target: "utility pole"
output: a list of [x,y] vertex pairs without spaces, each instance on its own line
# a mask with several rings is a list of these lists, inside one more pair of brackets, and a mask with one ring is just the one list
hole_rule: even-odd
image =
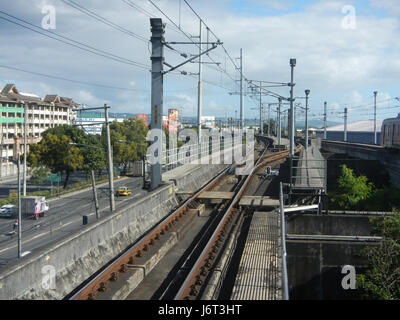
[[19,149],[17,154],[18,158],[17,160],[17,164],[18,176],[17,174],[18,180],[18,258],[21,258],[22,256],[21,240],[22,226],[22,217],[21,198],[21,190],[20,171],[20,158]]
[[324,139],[327,139],[327,102],[324,102]]
[[347,140],[347,115],[348,109],[346,108],[344,108],[344,142],[348,141]]
[[260,132],[261,136],[263,133],[263,129],[262,112],[262,97],[261,86],[262,84],[260,80],[259,100],[260,118]]
[[107,104],[104,105],[105,113],[106,130],[107,146],[107,157],[108,161],[109,181],[110,201],[110,208],[111,212],[115,210],[114,192],[113,173],[113,167],[112,152],[110,135],[109,120],[108,112],[108,108]]
[[201,45],[202,39],[202,22],[200,18],[199,38],[199,62],[198,83],[198,112],[197,117],[198,117],[197,121],[198,131],[198,142],[200,145],[201,141],[201,124],[202,104],[202,56],[200,55],[202,51],[202,43]]
[[377,144],[377,137],[376,120],[376,105],[377,91],[374,91],[374,144]]
[[282,98],[278,98],[279,103],[278,106],[278,130],[277,135],[278,141],[278,145],[281,145],[281,130],[282,132],[281,127],[281,110]]
[[305,90],[306,97],[306,101],[305,118],[305,148],[307,151],[308,147],[308,109],[308,101],[309,97],[308,97],[310,93],[310,90],[306,89],[308,90]]
[[26,168],[27,148],[26,140],[27,138],[27,121],[28,117],[27,114],[28,106],[27,108],[27,103],[24,103],[24,151],[23,170],[23,195],[25,198],[26,194]]
[[151,143],[159,146],[154,153],[154,156],[160,160],[156,161],[152,161],[151,168],[151,190],[157,189],[161,182],[161,170],[162,140],[162,125],[163,103],[163,74],[164,52],[163,42],[165,40],[163,35],[165,31],[165,26],[160,18],[150,18],[152,37],[151,35],[152,51],[151,59],[152,63],[152,68],[151,72],[152,76],[151,91],[151,130],[156,130],[160,132],[158,140]]
[[290,93],[290,129],[290,138],[289,136],[290,142],[290,157],[294,157],[294,137],[295,133],[294,112],[294,68],[296,65],[296,59],[291,58],[293,59],[290,59],[291,72]]
[[243,77],[243,64],[242,47],[240,50],[240,128],[243,129],[244,127],[244,102]]
[[270,114],[271,108],[271,104],[268,104],[268,131],[267,133],[269,137],[271,134],[271,119]]
[[99,213],[99,206],[98,202],[97,193],[95,185],[95,177],[94,170],[91,170],[91,174],[92,186],[93,193],[95,204],[96,218],[98,219],[100,218]]

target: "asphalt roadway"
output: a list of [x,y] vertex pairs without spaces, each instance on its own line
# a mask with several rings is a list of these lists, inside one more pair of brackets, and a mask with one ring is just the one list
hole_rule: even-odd
[[[95,209],[92,188],[84,189],[49,201],[49,210],[45,216],[35,220],[31,218],[22,218],[22,254],[28,254],[33,252],[41,247],[46,245],[82,228],[84,215],[88,216],[88,224],[96,220]],[[0,272],[3,267],[18,258],[17,234],[13,232],[14,219],[6,218],[0,218]],[[120,208],[133,199],[139,198],[145,195],[148,191],[142,189],[143,177],[130,178],[132,177],[125,177],[114,181],[114,191],[120,186],[128,186],[132,191],[132,195],[121,197],[115,197],[115,202],[116,208]],[[108,192],[108,183],[97,186],[97,191],[101,216],[110,213],[110,202]]]

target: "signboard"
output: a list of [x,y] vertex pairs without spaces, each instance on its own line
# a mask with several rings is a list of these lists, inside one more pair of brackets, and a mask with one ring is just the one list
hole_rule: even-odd
[[10,199],[14,199],[18,198],[18,190],[16,189],[9,189],[9,197]]
[[168,119],[173,121],[178,121],[179,119],[179,113],[178,109],[169,109],[168,112]]
[[61,176],[58,172],[57,174],[49,174],[49,181],[52,182],[60,182],[61,180]]
[[138,121],[141,120],[145,123],[147,123],[148,119],[148,115],[146,114],[136,114],[136,118]]

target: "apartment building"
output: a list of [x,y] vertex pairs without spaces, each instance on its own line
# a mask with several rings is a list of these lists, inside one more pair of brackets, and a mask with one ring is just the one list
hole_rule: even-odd
[[[13,84],[7,84],[0,93],[0,110],[1,114],[0,121],[0,135],[1,139],[0,144],[0,179],[17,175],[17,170],[16,165],[9,161],[17,158],[18,153],[23,154],[24,142],[24,130],[26,127],[27,145],[39,142],[44,131],[49,128],[64,124],[72,124],[76,117],[76,112],[71,109],[79,106],[71,98],[63,97],[56,95],[46,95],[43,99],[36,95],[19,92],[18,88]],[[25,109],[27,112],[27,120],[25,126]]]

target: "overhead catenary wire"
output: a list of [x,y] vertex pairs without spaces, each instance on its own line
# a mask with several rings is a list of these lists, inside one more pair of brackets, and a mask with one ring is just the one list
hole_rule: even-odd
[[[4,17],[0,16],[0,18],[11,23],[32,31],[52,39],[63,43],[100,56],[116,61],[143,69],[148,70],[150,69],[150,66],[142,63],[125,58],[116,55],[97,48],[91,46],[69,38],[58,34],[52,31],[42,29],[42,28],[31,23],[0,10],[0,13],[23,23],[27,24],[27,26],[17,22]],[[39,30],[36,30],[28,26],[35,28]]]
[[148,39],[129,30],[99,15],[94,12],[75,2],[71,0],[60,0],[63,2],[68,5],[89,16],[121,32],[137,39],[141,41],[146,43],[150,41]]

